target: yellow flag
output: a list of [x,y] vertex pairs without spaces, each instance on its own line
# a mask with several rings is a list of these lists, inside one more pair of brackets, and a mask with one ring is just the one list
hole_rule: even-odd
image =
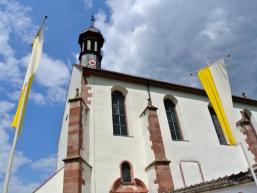
[[12,124],[12,128],[13,127],[19,130],[19,134],[20,133],[26,106],[30,90],[34,77],[34,75],[36,71],[42,54],[43,42],[43,29],[41,28],[37,34],[33,42],[32,48],[32,52],[31,56],[27,70],[25,78],[21,92],[17,108],[16,113],[13,120]]
[[224,61],[222,58],[213,64],[206,67],[198,71],[198,76],[205,90],[214,110],[215,111],[224,133],[227,139],[230,144],[235,145],[236,143],[235,139],[233,135],[232,130],[236,128],[236,122],[234,118],[234,114],[232,98],[230,86],[228,76],[225,67]]

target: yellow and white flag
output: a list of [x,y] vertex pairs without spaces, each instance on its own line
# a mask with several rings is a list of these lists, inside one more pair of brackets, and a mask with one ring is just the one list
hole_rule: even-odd
[[234,114],[232,98],[228,75],[225,68],[224,60],[222,59],[214,63],[203,68],[198,71],[198,76],[204,88],[211,103],[213,108],[215,111],[224,133],[229,143],[230,144],[235,145],[236,143],[235,139],[233,135],[232,130],[236,128],[236,122],[234,116]]
[[27,70],[24,82],[22,88],[18,104],[15,116],[14,117],[12,124],[12,128],[13,127],[19,130],[19,134],[20,133],[21,127],[23,120],[25,110],[30,90],[34,77],[36,71],[42,54],[43,42],[43,28],[41,27],[36,36],[33,42],[32,47],[32,52]]

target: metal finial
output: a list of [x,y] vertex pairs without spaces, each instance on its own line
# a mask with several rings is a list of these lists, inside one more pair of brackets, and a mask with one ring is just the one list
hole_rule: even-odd
[[151,98],[146,99],[148,100],[148,106],[152,106],[152,103]]
[[75,97],[79,97],[79,90],[80,89],[76,88],[76,93]]
[[95,20],[94,15],[92,15],[91,20],[91,27],[94,27]]

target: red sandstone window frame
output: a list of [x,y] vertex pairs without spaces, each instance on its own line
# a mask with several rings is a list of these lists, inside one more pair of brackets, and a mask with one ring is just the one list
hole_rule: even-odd
[[[129,161],[125,160],[126,161],[122,161],[120,164],[120,173],[121,179],[120,177],[121,181],[121,184],[126,185],[135,185],[135,181],[134,177],[133,166]],[[125,181],[127,182],[124,182],[123,179],[122,173],[123,175],[122,166],[124,164],[128,164],[130,168],[130,182]]]

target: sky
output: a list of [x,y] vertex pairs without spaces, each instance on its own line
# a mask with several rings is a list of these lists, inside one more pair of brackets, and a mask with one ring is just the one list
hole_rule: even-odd
[[257,0],[250,0],[246,2],[239,0],[136,0],[78,0],[74,1],[66,0],[0,0],[0,186],[1,190],[9,152],[14,134],[14,130],[10,127],[25,74],[31,50],[31,43],[44,16],[48,16],[45,29],[43,55],[32,88],[20,137],[18,141],[10,187],[10,193],[26,193],[31,192],[49,177],[55,170],[58,138],[60,131],[62,117],[72,65],[77,63],[79,50],[78,39],[79,34],[82,30],[90,25],[90,18],[93,12],[96,18],[95,24],[101,31],[105,39],[103,50],[102,68],[115,71],[201,88],[198,78],[189,75],[203,66],[231,53],[231,57],[225,61],[231,84],[232,94],[240,96],[243,91],[248,98],[257,99],[257,21]]

